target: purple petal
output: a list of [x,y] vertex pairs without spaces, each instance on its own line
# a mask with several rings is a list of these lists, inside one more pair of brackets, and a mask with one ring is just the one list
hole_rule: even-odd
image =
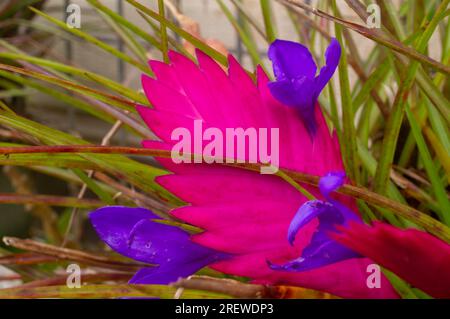
[[278,265],[268,262],[270,268],[275,270],[294,271],[305,271],[324,266],[347,259],[352,258],[359,257],[359,254],[349,249],[330,238],[328,233],[336,231],[335,225],[346,225],[349,221],[353,221],[361,223],[360,217],[338,201],[331,198],[330,193],[341,187],[345,179],[345,172],[331,172],[321,178],[319,182],[319,189],[327,201],[314,200],[304,203],[299,209],[292,220],[288,230],[288,242],[292,245],[298,232],[303,227],[316,217],[318,220],[319,224],[309,243],[303,250],[300,257],[282,265]]
[[288,231],[288,242],[293,245],[295,237],[299,230],[307,224],[312,220],[322,213],[322,210],[326,209],[328,204],[322,201],[316,200],[312,200],[314,201],[309,201],[305,203],[299,208],[291,222]]
[[340,188],[344,183],[346,175],[345,172],[329,172],[320,179],[319,183],[319,187],[320,191],[324,197],[328,200],[330,199],[330,193]]
[[311,79],[315,77],[317,71],[317,67],[308,48],[298,43],[284,40],[275,40],[270,46],[268,52],[268,58],[272,61],[274,73],[277,79],[277,80],[297,78],[305,77]]
[[290,225],[288,233],[288,240],[292,245],[296,233],[304,226],[313,219],[317,217],[319,221],[319,225],[316,231],[313,235],[310,242],[303,250],[300,257],[281,265],[277,265],[269,262],[269,266],[275,270],[294,271],[299,272],[321,267],[350,258],[359,256],[358,254],[338,243],[329,237],[327,233],[335,231],[335,225],[342,225],[346,223],[344,215],[336,208],[332,205],[326,202],[315,200],[307,202],[299,209]]
[[341,261],[352,258],[360,257],[358,254],[334,241],[328,240],[319,245],[314,245],[318,246],[317,250],[314,254],[307,256],[302,256],[285,264],[281,265],[276,265],[270,262],[268,262],[270,268],[274,270],[284,271],[301,272],[311,270],[322,267]]
[[[89,217],[95,229],[103,241],[120,254],[139,261],[160,265],[150,268],[154,274],[152,278],[159,283],[166,282],[169,278],[180,277],[192,274],[192,270],[196,271],[210,263],[226,258],[226,255],[191,242],[189,233],[176,227],[152,221],[160,218],[149,210],[142,208],[133,208],[117,206],[107,206],[90,213]],[[162,278],[157,278],[159,273]]]
[[336,39],[333,38],[325,54],[326,61],[326,65],[321,69],[320,73],[316,78],[317,67],[308,49],[303,45],[293,42],[281,40],[276,40],[269,48],[268,55],[273,65],[273,69],[277,80],[268,84],[271,93],[277,100],[286,105],[297,109],[305,125],[312,138],[315,134],[317,125],[315,118],[315,105],[321,92],[333,74],[339,62],[341,49],[339,43]]
[[188,277],[213,262],[218,260],[218,258],[210,258],[207,256],[203,256],[202,258],[186,261],[182,263],[176,262],[172,262],[155,267],[142,268],[137,272],[129,282],[131,284],[169,284],[175,282],[179,279]]
[[94,228],[102,240],[110,246],[115,251],[123,255],[140,261],[153,263],[152,252],[150,251],[151,247],[137,245],[133,239],[137,239],[134,235],[143,221],[155,219],[159,219],[159,217],[147,209],[141,208],[132,208],[116,206],[107,206],[90,213],[89,217]]
[[297,108],[300,116],[309,133],[314,136],[316,129],[315,111],[314,108],[315,100],[314,95],[315,85],[314,81],[304,77],[304,78],[279,80],[275,82],[268,83],[269,90],[274,97],[276,99],[285,105],[292,107]]
[[320,94],[320,93],[329,81],[333,75],[339,63],[341,55],[341,47],[339,42],[333,37],[325,53],[326,65],[322,67],[319,74],[316,79],[317,86],[316,90],[317,98]]
[[339,210],[344,217],[347,223],[349,220],[360,222],[360,217],[347,207],[338,201],[333,199],[331,196],[332,192],[337,190],[344,184],[346,175],[345,172],[330,172],[322,177],[319,182],[319,188],[322,195],[326,198],[328,202]]

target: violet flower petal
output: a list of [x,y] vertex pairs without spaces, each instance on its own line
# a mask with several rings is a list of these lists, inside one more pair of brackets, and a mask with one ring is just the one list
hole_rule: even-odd
[[319,74],[316,78],[317,88],[316,87],[317,98],[323,89],[329,81],[333,75],[340,61],[341,53],[341,47],[339,42],[333,37],[325,53],[325,57],[326,65],[321,68]]
[[347,222],[351,220],[356,221],[360,221],[359,215],[357,215],[344,205],[331,197],[331,193],[337,190],[344,184],[346,176],[345,172],[341,171],[342,172],[330,172],[322,177],[319,182],[319,189],[321,193],[326,199],[332,205],[339,210],[339,211],[344,217]]
[[299,110],[299,114],[310,135],[314,136],[316,130],[315,113],[314,107],[310,106],[315,104],[315,100],[314,94],[309,94],[315,90],[315,85],[314,80],[304,77],[300,78],[279,80],[267,84],[271,93],[276,99],[285,105],[295,107]]
[[318,97],[325,86],[331,78],[335,71],[340,59],[341,50],[339,42],[333,38],[325,53],[326,65],[322,67],[318,76],[316,78],[317,67],[308,49],[304,46],[298,43],[284,40],[277,40],[272,43],[268,52],[268,56],[272,63],[276,81],[268,83],[268,86],[271,93],[277,100],[286,105],[297,109],[311,137],[315,135],[317,125],[315,118],[315,107]]
[[310,222],[310,221],[324,213],[323,210],[326,209],[328,204],[325,202],[317,200],[313,200],[305,203],[299,208],[291,222],[288,231],[288,242],[293,245],[295,237],[300,229]]
[[273,63],[274,74],[278,80],[287,79],[291,79],[301,77],[306,77],[312,80],[315,76],[317,71],[317,67],[310,52],[307,47],[295,42],[277,39],[270,46],[268,52],[268,57]]
[[219,260],[218,255],[213,255],[211,256],[200,256],[198,258],[180,263],[176,261],[170,262],[160,266],[143,268],[138,271],[129,282],[131,284],[167,284],[175,282],[180,278],[185,278],[190,276],[211,263]]
[[344,184],[346,175],[345,172],[341,171],[339,172],[330,172],[323,176],[319,181],[319,189],[321,193],[326,199],[326,200],[330,200],[330,194],[341,187]]
[[302,256],[286,263],[282,265],[278,265],[268,262],[269,267],[274,270],[296,272],[302,272],[311,270],[322,267],[351,258],[360,257],[357,253],[334,241],[330,240],[325,240],[319,246],[318,242],[315,246],[316,251],[308,255],[302,254]]
[[213,262],[226,258],[225,254],[215,251],[192,242],[188,233],[182,229],[153,221],[162,219],[147,209],[116,206],[107,206],[92,212],[89,216],[93,226],[103,241],[118,253],[138,261],[159,265],[148,269],[154,270],[153,281],[160,283],[170,283],[166,280],[190,275],[194,272]]
[[309,201],[302,205],[297,212],[292,220],[288,230],[288,242],[292,245],[299,230],[315,218],[318,218],[319,224],[309,243],[303,250],[300,257],[282,265],[278,265],[268,262],[270,268],[275,270],[294,271],[298,272],[305,271],[321,267],[347,259],[352,258],[359,257],[359,254],[349,249],[330,238],[328,233],[336,231],[335,225],[345,225],[350,221],[354,221],[361,222],[360,218],[348,208],[330,197],[331,192],[339,188],[344,183],[345,177],[345,173],[341,172],[328,173],[320,179],[319,186],[320,191],[327,201],[315,200]]

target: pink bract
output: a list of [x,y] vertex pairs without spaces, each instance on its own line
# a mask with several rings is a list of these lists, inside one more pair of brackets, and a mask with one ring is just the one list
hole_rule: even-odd
[[[394,298],[398,297],[389,282],[383,277],[380,289],[367,288],[367,266],[373,262],[367,258],[354,258],[306,272],[298,273],[271,270],[267,264],[267,260],[281,264],[297,257],[310,240],[317,226],[316,220],[309,224],[297,235],[294,246],[290,246],[286,238],[288,227],[297,210],[308,199],[278,176],[261,174],[216,164],[174,164],[171,159],[160,159],[161,164],[173,173],[158,178],[157,182],[189,204],[170,213],[183,221],[204,229],[203,233],[193,236],[192,240],[201,245],[234,255],[231,259],[215,263],[211,267],[224,273],[251,278],[254,282],[300,286],[325,291],[341,297],[352,298]],[[233,57],[229,56],[228,74],[215,62],[201,51],[197,51],[198,65],[181,54],[170,52],[171,65],[156,61],[149,61],[156,78],[142,77],[143,88],[153,108],[138,106],[138,111],[149,127],[162,141],[143,141],[143,147],[169,149],[176,143],[171,140],[171,132],[178,127],[192,128],[194,120],[203,119],[203,127],[230,128],[280,128],[280,167],[300,172],[321,176],[330,171],[344,171],[336,134],[331,134],[319,107],[314,108],[317,125],[315,138],[311,139],[296,109],[284,105],[273,98],[267,86],[269,79],[260,67],[256,72],[256,85],[251,77]],[[355,201],[339,195],[339,200],[357,212]],[[304,186],[320,200],[323,196],[315,188]]]

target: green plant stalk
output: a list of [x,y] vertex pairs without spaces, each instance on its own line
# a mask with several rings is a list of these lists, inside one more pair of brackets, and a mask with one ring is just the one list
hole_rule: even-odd
[[261,60],[256,44],[251,37],[246,31],[239,23],[227,7],[222,0],[216,0],[216,1],[232,25],[238,33],[250,56],[252,60],[254,67],[261,65],[264,70],[264,66]]
[[276,40],[276,33],[274,28],[274,24],[272,20],[272,12],[271,7],[270,0],[260,0],[260,5],[263,17],[266,33],[266,38],[269,44]]
[[89,114],[98,118],[112,123],[115,121],[114,118],[105,112],[96,110],[91,105],[62,92],[53,89],[47,86],[41,85],[35,81],[30,80],[26,78],[15,75],[15,74],[3,71],[0,70],[0,76],[11,79],[21,84],[32,88],[60,100],[73,106]]
[[77,169],[73,169],[73,172],[82,180],[84,184],[86,184],[89,189],[97,195],[102,202],[108,205],[114,205],[114,201],[111,195],[106,192],[91,178],[80,169],[76,168]]
[[[351,95],[350,84],[347,69],[348,71],[347,57],[345,50],[342,33],[342,27],[336,23],[335,28],[336,38],[341,44],[343,53],[341,54],[341,58],[339,66],[339,79],[341,91],[341,102],[343,118],[343,129],[342,136],[345,143],[341,143],[344,147],[345,160],[346,166],[346,171],[351,179],[357,183],[359,183],[359,170],[357,162],[358,156],[357,157],[356,134],[354,123],[354,112]],[[337,1],[333,0],[332,4],[334,13],[337,11],[336,2]]]
[[419,65],[414,62],[412,62],[407,75],[407,78],[403,81],[395,100],[392,110],[387,123],[382,144],[382,150],[374,180],[374,192],[385,194],[387,185],[389,180],[390,173],[401,125],[404,115],[404,109],[408,96],[410,87],[412,84],[413,74],[417,69]]
[[147,64],[146,50],[142,46],[131,34],[128,30],[118,23],[112,18],[108,15],[101,11],[102,10],[97,9],[98,13],[117,35],[119,39],[121,39],[129,49],[142,64]]
[[[32,88],[31,90],[26,88],[24,89],[12,89],[4,90],[0,91],[0,99],[4,99],[16,97],[21,97],[31,95],[29,94],[33,92]],[[1,71],[0,73],[1,75]]]
[[[145,105],[149,105],[149,103],[143,94],[137,92],[115,81],[111,80],[106,77],[97,74],[86,70],[65,64],[41,58],[35,57],[20,53],[0,52],[0,57],[20,61],[26,61],[42,67],[50,72],[59,74],[61,72],[82,77],[95,82],[96,84],[100,84],[108,89],[134,101],[137,103]],[[0,45],[4,45],[4,41],[0,40]],[[73,78],[70,80],[74,81]]]
[[[402,146],[402,150],[399,158],[397,164],[398,166],[406,168],[410,161],[416,146],[415,140],[413,135],[410,131],[405,141]],[[418,107],[415,113],[418,123],[421,127],[425,125],[426,119],[425,108],[421,107],[421,104],[419,103]]]
[[429,119],[431,126],[436,133],[447,153],[450,154],[450,140],[448,126],[445,125],[438,113],[438,112],[428,100],[425,95],[422,96],[425,101],[425,106],[427,110]]
[[[443,30],[442,49],[443,54],[442,57],[442,61],[440,61],[444,64],[450,64],[450,24],[447,20],[447,23],[445,27],[445,30]],[[446,78],[444,74],[438,73],[435,78],[435,83],[443,83]]]
[[277,173],[277,175],[285,181],[292,186],[298,191],[306,197],[309,201],[314,200],[317,198],[312,194],[305,188],[294,180],[289,176],[282,171],[280,169]]
[[414,116],[408,106],[405,107],[406,114],[410,124],[413,135],[416,141],[419,152],[422,158],[425,169],[430,179],[433,189],[433,191],[439,204],[440,212],[440,217],[446,224],[450,226],[450,202],[448,198],[447,193],[444,186],[441,181],[437,170],[434,165],[433,160],[426,145],[426,143],[421,131],[421,129],[416,120]]
[[157,13],[134,0],[125,0],[129,3],[136,8],[141,11],[146,15],[157,21],[162,24],[164,24],[167,28],[171,30],[198,48],[203,51],[222,65],[227,66],[228,64],[227,57],[213,48],[206,44],[201,40],[184,30],[180,28]]
[[[180,53],[184,54],[187,57],[194,61],[195,61],[195,59],[191,53],[187,51],[185,47],[178,41],[172,37],[168,34],[168,41],[170,45],[174,48]],[[154,31],[159,37],[161,37],[160,32],[161,32],[161,28],[145,14],[138,10],[137,12],[147,23]]]
[[389,63],[385,63],[381,65],[370,75],[362,86],[358,93],[353,100],[353,106],[356,113],[359,108],[367,99],[370,95],[370,92],[378,86],[383,83],[382,81],[386,78],[389,73],[390,69]]
[[[0,165],[5,165],[24,166],[32,170],[64,181],[68,183],[79,184],[83,184],[83,182],[73,171],[74,168],[82,170],[101,170],[102,168],[82,158],[75,154],[47,154],[42,153],[38,154],[12,154],[7,157],[3,156],[0,156]],[[106,192],[112,196],[116,195],[120,191],[112,187],[108,184],[96,180],[96,182],[103,192]],[[23,147],[23,144],[9,143],[0,143],[0,147]],[[132,200],[130,204],[133,204]]]
[[[163,55],[164,62],[169,63],[168,48],[168,38],[166,26],[162,23],[160,23],[161,46],[161,51]],[[165,9],[164,0],[158,0],[158,5],[159,15],[163,18],[165,18]]]
[[[450,123],[450,108],[448,102],[441,92],[433,85],[431,80],[423,70],[419,68],[416,78],[417,82],[433,103],[444,116],[446,120]],[[291,9],[298,15],[310,23],[312,27],[325,37],[330,39],[330,35],[313,20],[301,12],[297,7],[298,7],[334,22],[342,24],[352,29],[359,28],[352,26],[354,25],[343,20],[343,22],[323,12],[315,10],[303,3],[300,3],[295,0],[276,0],[286,5],[286,8]],[[396,55],[403,66],[409,61],[401,54],[397,53]],[[364,9],[362,13],[358,12],[364,21],[367,17],[367,13]],[[373,53],[376,50],[372,50]]]
[[[375,173],[376,169],[376,161],[365,147],[360,143],[358,143],[358,155],[364,168],[365,168],[369,175],[373,177]],[[393,183],[390,180],[387,193],[389,197],[394,199],[400,203],[407,204],[406,200],[404,199],[402,195]],[[403,227],[402,221],[399,221],[390,211],[379,209],[383,215],[391,224],[399,227]]]
[[450,103],[446,98],[433,83],[433,80],[427,75],[423,69],[419,68],[416,78],[417,82],[422,90],[433,103],[442,115],[447,122],[450,123]]
[[[423,78],[428,77],[420,68],[417,78],[420,85],[423,81],[422,87],[429,87],[429,89],[425,89],[421,93],[422,102],[419,103],[421,115],[419,118],[421,122],[420,127],[424,129],[428,138],[436,137],[431,130],[429,130],[426,124],[427,117],[429,118],[431,125],[437,134],[440,141],[435,139],[431,144],[435,150],[448,174],[448,156],[444,153],[450,153],[450,147],[449,134],[439,113],[429,101],[426,94],[431,98],[431,96],[437,96],[439,100],[435,99],[434,103],[445,117],[448,119],[448,111],[450,110],[450,106],[443,96],[441,97],[440,93],[437,89],[445,78],[441,73],[437,74],[433,82],[429,79],[424,82]],[[411,131],[408,136],[407,141],[403,150],[398,164],[404,167],[409,160],[414,149],[414,137]],[[450,53],[447,49],[447,45],[444,37],[443,46],[442,62],[447,65],[450,60]],[[398,35],[402,40],[405,36],[401,24],[398,18],[395,15],[391,17],[394,25],[398,25]],[[424,103],[428,114],[427,114],[423,108]],[[445,147],[445,151],[442,151],[442,146]],[[450,24],[447,23],[447,29]]]
[[407,283],[397,276],[397,275],[390,271],[382,267],[382,271],[384,275],[388,278],[389,282],[393,285],[395,289],[403,299],[418,299],[418,297]]
[[118,96],[111,95],[71,81],[65,80],[52,76],[26,69],[3,64],[0,63],[0,69],[16,73],[21,74],[53,84],[57,85],[64,88],[83,94],[92,96],[99,100],[110,104],[128,111],[135,111],[135,104],[131,101]]
[[263,28],[259,25],[257,20],[253,17],[252,17],[246,12],[244,7],[240,1],[241,0],[231,0],[231,1],[236,8],[237,8],[239,12],[245,19],[249,24],[253,26],[253,27],[259,35],[267,41]]
[[32,11],[58,26],[59,27],[72,34],[83,39],[84,40],[97,46],[109,53],[126,62],[136,67],[145,73],[149,74],[149,67],[133,59],[126,54],[107,44],[99,40],[91,35],[77,29],[68,27],[65,23],[55,18],[50,16],[43,12],[32,7],[29,7]]
[[[99,167],[103,171],[120,176],[125,179],[133,185],[141,189],[145,192],[156,197],[166,199],[174,203],[179,203],[181,202],[154,181],[155,177],[165,174],[164,170],[137,162],[124,156],[109,156],[89,154],[80,154],[81,158],[91,162]],[[71,135],[45,126],[19,116],[6,113],[0,113],[0,123],[5,126],[14,128],[20,131],[28,134],[36,138],[44,144],[49,145],[67,144],[76,145],[90,145],[87,141],[75,137]]]
[[[306,11],[345,27],[349,28],[358,33],[374,41],[414,60],[434,68],[435,69],[446,74],[450,74],[450,67],[432,59],[429,57],[393,39],[383,36],[378,33],[373,31],[373,29],[369,29],[364,26],[347,21],[330,15],[320,10],[314,8],[298,0],[275,0],[288,6],[299,7]],[[131,1],[133,0],[126,0]]]
[[[450,106],[447,100],[435,85],[433,85],[433,82],[425,72],[425,71],[420,68],[419,69],[416,76],[416,80],[419,85],[423,91],[430,99],[433,103],[438,109],[447,121],[450,124]],[[397,25],[393,30],[399,29],[401,33],[396,36],[401,39],[405,39],[405,43],[411,40],[405,38],[405,34],[402,28],[403,28],[399,19],[394,15],[387,14],[387,19],[394,19],[389,21],[392,25]],[[365,10],[359,11],[357,7],[354,7],[354,9],[364,22],[367,18],[367,14]],[[399,62],[406,67],[407,61],[404,56],[394,52]],[[387,5],[390,3],[383,1],[379,3],[383,6],[383,5]],[[421,28],[416,32],[417,36],[421,35]],[[388,37],[388,38],[393,36],[389,34],[382,36]],[[353,3],[353,0],[345,0],[349,3]],[[440,63],[442,66],[450,64],[448,63]],[[439,76],[444,76],[444,73]],[[446,62],[445,58],[443,61]],[[445,53],[446,51],[442,51]]]
[[16,113],[10,108],[1,100],[0,101],[0,107],[1,111],[5,113],[5,114],[9,114],[16,115]]
[[[409,65],[406,76],[402,82],[397,94],[388,120],[382,145],[382,150],[374,181],[374,188],[375,192],[382,193],[386,192],[390,171],[393,160],[401,125],[404,115],[404,109],[408,98],[409,92],[414,80],[417,71],[420,65],[419,62],[414,60]],[[442,18],[442,14],[448,5],[450,0],[444,0],[439,7],[435,15],[426,27],[418,42],[417,49],[420,53],[424,51],[435,29]]]
[[161,49],[161,45],[156,38],[147,33],[140,28],[133,24],[122,16],[100,3],[100,1],[96,0],[87,0],[90,4],[109,16],[115,21],[120,24],[127,28],[134,33],[139,36],[153,46],[160,50]]
[[332,81],[328,85],[329,98],[330,102],[330,111],[333,124],[334,127],[337,135],[340,141],[343,139],[342,134],[342,130],[340,125],[339,118],[338,109]]
[[[445,78],[444,74],[438,73],[433,81],[434,85],[423,70],[420,68],[416,78],[424,93],[431,99],[435,105],[448,120],[448,113],[450,110],[450,106],[448,102],[441,94],[437,88],[441,85]],[[444,128],[440,115],[428,101],[423,96],[428,112],[428,116],[434,129],[438,132],[438,135],[444,145],[449,145],[448,133]],[[388,1],[383,1],[379,3],[387,8],[385,11],[389,12],[388,16],[395,30],[397,37],[402,41],[406,42],[406,35],[401,22],[398,16],[394,14],[395,10],[392,3]],[[445,65],[449,65],[450,61],[450,52],[447,41],[450,36],[448,32],[445,36],[442,46],[442,63]],[[417,22],[416,12],[419,8],[414,5],[411,5],[413,11],[411,16],[415,17],[413,25]],[[407,153],[402,152],[402,158],[406,160]],[[415,34],[420,35],[422,28],[417,28],[418,30]],[[447,22],[447,33],[450,29],[450,24]],[[407,139],[412,140],[412,135],[410,134]],[[431,10],[430,14],[434,14],[434,10]],[[420,9],[425,10],[424,8],[420,6]],[[450,148],[446,151],[450,153]],[[425,122],[427,114],[425,114]]]
[[[364,108],[361,113],[360,120],[357,127],[357,134],[359,138],[359,139],[364,147],[369,147],[370,131],[370,121],[373,111],[374,102],[370,100],[368,100]],[[359,147],[358,145],[358,149],[359,151]]]
[[447,178],[447,182],[444,186],[445,188],[450,180],[450,155],[449,157],[450,152],[448,152],[437,137],[433,130],[428,127],[424,127],[424,133],[426,137],[434,151],[436,156],[436,169],[439,170],[441,165],[445,171]]

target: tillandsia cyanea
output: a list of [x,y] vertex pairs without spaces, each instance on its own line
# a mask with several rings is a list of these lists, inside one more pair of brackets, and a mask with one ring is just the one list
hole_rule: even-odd
[[[170,64],[154,61],[148,62],[156,77],[142,76],[142,86],[153,107],[136,106],[141,117],[161,141],[143,141],[143,147],[170,150],[176,142],[172,140],[172,132],[179,127],[194,130],[194,121],[201,120],[204,127],[214,127],[224,131],[228,128],[278,128],[280,140],[279,151],[280,167],[323,177],[318,188],[301,185],[318,199],[311,201],[301,192],[278,176],[261,174],[215,163],[176,163],[167,157],[157,159],[171,174],[158,177],[157,182],[189,205],[172,210],[170,215],[203,230],[200,234],[191,235],[177,227],[160,223],[159,217],[144,208],[104,207],[90,214],[91,221],[100,236],[111,248],[128,257],[156,265],[140,270],[129,282],[139,284],[166,284],[190,275],[207,266],[223,273],[248,277],[255,283],[292,285],[324,291],[341,297],[354,298],[395,298],[399,296],[386,278],[382,275],[380,288],[372,289],[366,283],[368,265],[378,262],[426,292],[437,297],[449,296],[444,287],[450,287],[448,273],[442,278],[436,278],[436,274],[423,275],[429,266],[436,272],[449,263],[450,253],[449,245],[425,233],[415,230],[402,230],[386,225],[365,226],[360,218],[354,199],[331,193],[346,181],[337,135],[330,133],[317,100],[320,93],[338,66],[341,50],[339,43],[334,38],[325,54],[326,64],[319,72],[308,49],[300,44],[279,39],[271,45],[268,56],[272,61],[276,80],[271,82],[260,66],[256,71],[256,84],[232,55],[228,57],[229,66],[227,73],[211,58],[200,50],[196,51],[198,65],[186,57],[173,51],[169,52]],[[404,259],[394,255],[394,249],[404,249]],[[433,244],[433,254],[423,248]],[[422,257],[428,261],[415,262]]]

